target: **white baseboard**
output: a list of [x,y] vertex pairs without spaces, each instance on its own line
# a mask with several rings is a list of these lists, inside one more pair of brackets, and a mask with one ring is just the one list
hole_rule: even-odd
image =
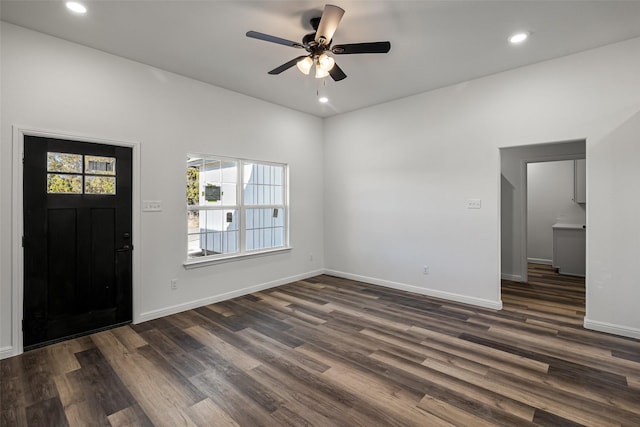
[[630,338],[640,339],[640,329],[626,326],[613,324],[605,322],[590,320],[585,317],[584,322],[584,328],[597,331],[611,334],[618,335]]
[[134,323],[140,323],[192,309],[215,303],[271,288],[316,276],[324,273],[324,270],[321,269],[297,275],[255,285],[225,293],[164,308],[141,313]]
[[517,275],[511,274],[502,273],[501,275],[501,279],[504,280],[506,280],[518,282],[522,282],[523,280],[521,275]]
[[15,356],[17,354],[14,350],[14,346],[8,346],[0,348],[0,360]]
[[380,279],[364,276],[349,273],[333,270],[324,270],[325,274],[372,284],[405,291],[463,303],[498,310],[502,309],[502,300],[496,301],[478,298],[431,289]]
[[527,258],[527,262],[530,263],[542,264],[547,265],[552,265],[552,260],[550,259],[531,258],[530,258]]

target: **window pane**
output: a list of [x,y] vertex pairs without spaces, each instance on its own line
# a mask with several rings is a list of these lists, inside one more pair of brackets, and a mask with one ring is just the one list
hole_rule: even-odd
[[115,175],[116,169],[115,170],[116,163],[116,159],[112,157],[91,156],[87,155],[85,157],[85,173],[104,175]]
[[82,173],[82,155],[74,154],[51,152],[47,152],[47,170],[50,172]]
[[284,245],[284,227],[277,227],[273,229],[273,243],[274,247],[279,247]]
[[[238,240],[239,238],[237,219],[238,210],[202,210],[187,213],[188,234],[188,257],[194,257],[219,254],[233,253],[238,252],[239,248]],[[231,219],[230,223],[227,219]]]
[[284,200],[283,193],[284,189],[283,180],[283,166],[262,164],[258,163],[245,163],[244,174],[245,189],[244,204],[265,205],[283,204]]
[[85,176],[85,194],[93,194],[116,195],[116,177],[102,176]]
[[249,230],[254,228],[254,223],[253,219],[254,215],[252,214],[247,213],[245,221],[245,228]]
[[261,208],[259,209],[246,209],[246,219],[247,229],[245,243],[247,250],[269,249],[284,246],[284,209],[280,208]]
[[279,186],[275,186],[277,187],[274,187],[274,195],[273,204],[280,205],[284,204],[283,199],[283,187]]
[[284,184],[283,181],[283,166],[274,166],[274,179],[273,184],[276,185],[282,186]]
[[278,227],[284,227],[284,209],[280,208],[281,209],[275,209],[275,216],[273,224]]
[[225,161],[222,165],[222,182],[227,183],[237,183],[237,163],[230,161]]
[[255,185],[251,184],[247,184],[245,187],[244,192],[244,203],[247,204],[251,205],[256,203],[256,196],[255,194],[256,190]]
[[227,206],[232,205],[236,205],[237,202],[236,185],[235,183],[223,183],[222,186],[222,204]]
[[245,243],[247,252],[255,249],[254,244],[253,231],[251,230],[246,233],[246,243]]
[[47,193],[54,194],[82,194],[82,176],[78,175],[64,174],[66,175],[56,174],[47,174]]
[[200,230],[199,211],[187,211],[188,249],[188,257],[190,258],[203,256],[202,249],[200,243],[201,239]]
[[187,205],[196,205],[200,203],[199,186],[199,179],[200,174],[199,167],[193,166],[187,166],[187,180],[186,189]]

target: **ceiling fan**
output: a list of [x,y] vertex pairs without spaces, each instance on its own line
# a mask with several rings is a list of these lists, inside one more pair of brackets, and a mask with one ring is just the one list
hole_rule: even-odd
[[315,64],[315,78],[322,78],[330,75],[334,81],[344,80],[347,76],[328,53],[332,53],[336,55],[376,53],[388,53],[391,46],[389,41],[359,43],[336,45],[331,47],[333,36],[345,12],[342,8],[327,3],[321,17],[312,18],[310,22],[315,32],[305,35],[300,43],[254,31],[248,31],[245,36],[305,50],[309,54],[299,56],[268,72],[268,74],[276,75],[296,65],[299,70],[308,75],[311,69]]

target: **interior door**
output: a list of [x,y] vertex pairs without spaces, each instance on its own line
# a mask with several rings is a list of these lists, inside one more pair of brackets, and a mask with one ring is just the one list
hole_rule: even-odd
[[23,328],[25,350],[101,329],[130,322],[132,318],[132,185],[132,148],[30,136],[25,136],[23,190],[24,210],[24,277]]

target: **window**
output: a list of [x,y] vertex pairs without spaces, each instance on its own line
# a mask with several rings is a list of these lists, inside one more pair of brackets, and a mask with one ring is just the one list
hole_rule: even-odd
[[80,194],[103,195],[112,195],[116,194],[115,158],[68,153],[47,152],[47,194]]
[[198,154],[189,154],[186,163],[187,186],[186,190],[188,242],[187,255],[188,261],[205,260],[238,256],[286,248],[288,244],[287,165],[283,164],[228,158]]

